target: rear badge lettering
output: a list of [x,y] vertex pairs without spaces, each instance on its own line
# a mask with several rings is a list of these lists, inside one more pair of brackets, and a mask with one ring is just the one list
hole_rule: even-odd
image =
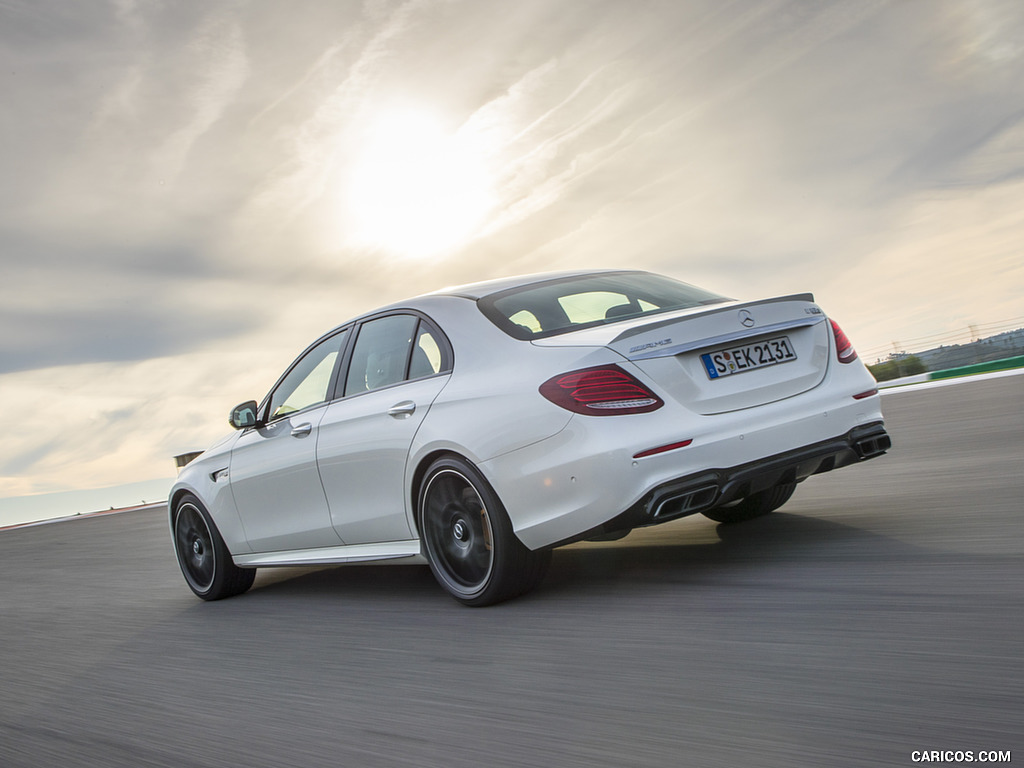
[[628,352],[631,354],[650,349],[669,345],[673,343],[671,337],[657,341],[651,342],[632,347]]

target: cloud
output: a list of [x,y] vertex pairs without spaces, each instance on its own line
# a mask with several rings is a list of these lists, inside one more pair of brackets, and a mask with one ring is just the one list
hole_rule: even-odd
[[[134,363],[71,365],[6,374],[3,378],[5,395],[9,403],[39,407],[42,402],[51,429],[33,429],[10,435],[0,449],[0,497],[53,492],[173,476],[172,455],[208,445],[226,425],[226,413],[233,403],[204,398],[202,378],[221,368],[219,360],[207,360],[204,367],[169,357]],[[235,384],[242,365],[240,357],[233,358],[234,370],[225,368],[221,374],[228,385]],[[214,412],[222,418],[209,419]]]
[[198,347],[198,340],[205,342],[239,334],[243,329],[251,332],[254,326],[253,320],[231,314],[201,309],[196,312],[186,301],[177,304],[162,297],[155,301],[138,295],[133,300],[149,305],[142,309],[121,303],[103,307],[50,308],[15,311],[0,308],[0,323],[7,330],[0,344],[0,374],[55,365],[72,365],[91,362],[134,361],[167,356]]
[[[650,267],[740,298],[812,289],[863,348],[885,343],[895,334],[922,336],[968,316],[979,322],[1023,316],[1024,281],[1013,244],[1024,240],[1024,110],[1024,11],[1014,0],[941,4],[763,2],[473,1],[426,0],[304,4],[178,4],[123,0],[104,5],[41,1],[4,3],[0,47],[6,108],[0,118],[1,385],[28,411],[48,412],[59,402],[63,419],[4,446],[2,489],[38,491],[62,484],[110,484],[164,472],[167,456],[207,444],[223,429],[223,412],[237,401],[262,394],[293,356],[319,333],[360,311],[449,284],[544,269],[627,266]],[[486,215],[449,254],[415,262],[353,237],[359,223],[349,184],[365,159],[381,112],[428,113],[457,157],[469,157],[488,178]]]
[[203,22],[186,48],[191,71],[188,75],[194,80],[189,87],[187,121],[164,141],[154,154],[153,164],[160,183],[170,183],[178,176],[193,145],[217,122],[239,92],[249,73],[249,64],[245,53],[242,31],[238,23],[229,19],[213,18]]
[[248,299],[249,283],[226,273],[215,264],[204,263],[199,247],[193,244],[168,242],[145,249],[83,243],[45,236],[37,240],[25,235],[18,237],[8,236],[4,249],[10,261],[4,267],[5,281],[0,287],[0,328],[0,374],[18,370],[103,361],[131,361],[164,356],[204,347],[230,336],[257,331],[266,319]]
[[[994,322],[1024,317],[1024,306],[1016,289],[1024,285],[1024,265],[1020,245],[1024,230],[1024,181],[1020,180],[964,193],[960,188],[922,193],[907,203],[885,240],[863,259],[818,281],[816,296],[841,322],[844,329],[865,350],[879,348],[890,342],[963,331],[972,323]],[[985,254],[980,262],[975,254]]]

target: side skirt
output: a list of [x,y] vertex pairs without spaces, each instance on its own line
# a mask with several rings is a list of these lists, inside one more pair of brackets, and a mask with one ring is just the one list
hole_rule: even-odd
[[421,556],[420,540],[411,540],[365,544],[336,546],[320,548],[232,555],[236,566],[243,567],[303,566],[309,565],[338,564],[400,559],[410,564],[425,564],[426,560]]

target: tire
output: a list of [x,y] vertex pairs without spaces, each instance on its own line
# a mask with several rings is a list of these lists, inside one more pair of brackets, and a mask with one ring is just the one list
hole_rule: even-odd
[[765,490],[751,495],[737,502],[705,511],[704,515],[714,521],[727,524],[741,522],[769,514],[784,505],[794,493],[797,483],[790,483]]
[[207,511],[195,496],[189,494],[182,497],[175,507],[173,522],[173,537],[176,556],[186,582],[196,595],[206,601],[218,600],[243,593],[251,587],[255,578],[256,568],[244,569],[236,566],[227,547]]
[[490,605],[519,596],[532,589],[543,579],[551,558],[550,550],[531,551],[515,536],[508,515],[493,489],[472,465],[457,456],[439,458],[426,471],[419,495],[418,517],[424,552],[436,580],[453,598],[464,605],[477,607]]

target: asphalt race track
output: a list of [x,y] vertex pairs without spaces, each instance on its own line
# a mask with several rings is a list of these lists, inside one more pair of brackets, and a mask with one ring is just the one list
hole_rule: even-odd
[[909,766],[919,751],[1011,752],[1017,763],[1024,758],[1024,376],[886,395],[883,404],[896,447],[887,457],[806,481],[785,509],[765,519],[725,528],[699,516],[630,535],[619,542],[577,545],[557,551],[548,577],[534,595],[482,611],[462,608],[440,591],[426,568],[403,566],[261,571],[253,590],[239,598],[205,605],[189,593],[175,563],[163,514],[152,510],[0,532],[0,648],[0,766],[273,766],[442,766],[446,768],[510,766]]

